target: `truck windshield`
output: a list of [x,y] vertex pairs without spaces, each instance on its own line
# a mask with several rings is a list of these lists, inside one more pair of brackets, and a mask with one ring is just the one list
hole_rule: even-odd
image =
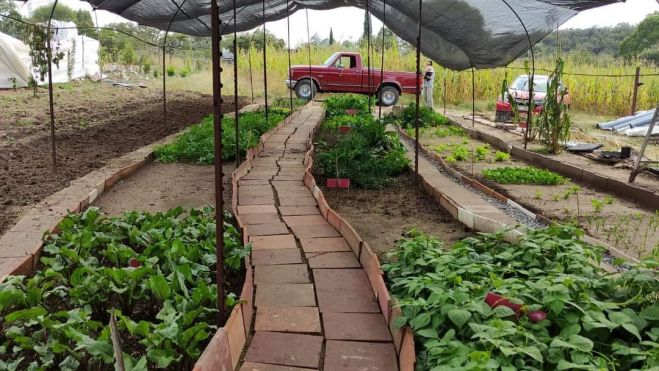
[[334,61],[338,53],[334,53],[327,59],[323,62],[323,65],[328,66]]
[[[542,93],[546,93],[547,89],[548,77],[541,75],[536,75],[534,78],[534,92]],[[511,86],[512,89],[528,91],[528,76],[519,76],[514,81]]]

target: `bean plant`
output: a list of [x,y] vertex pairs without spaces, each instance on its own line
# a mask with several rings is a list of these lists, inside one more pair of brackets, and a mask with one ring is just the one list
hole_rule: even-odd
[[[175,370],[189,370],[217,328],[217,289],[215,281],[215,224],[213,208],[208,208],[185,211],[180,208],[161,213],[128,212],[118,217],[104,218],[96,208],[90,208],[83,213],[67,216],[61,223],[57,234],[46,235],[39,269],[31,276],[8,276],[0,287],[0,370],[111,370],[115,360],[109,325],[111,313],[116,315],[126,369],[141,370],[164,368]],[[229,279],[229,287],[235,286],[243,259],[249,252],[249,247],[244,247],[237,231],[231,224],[224,224],[225,255],[224,270]],[[235,295],[229,294],[225,300],[228,309],[235,305]]]
[[[545,229],[531,230],[516,243],[506,242],[501,234],[483,234],[460,241],[445,251],[440,241],[428,235],[413,231],[408,238],[400,241],[383,266],[388,278],[390,290],[402,310],[402,315],[396,321],[397,326],[409,325],[413,329],[417,346],[417,370],[481,370],[490,369],[513,370],[613,370],[656,369],[659,365],[659,280],[656,273],[659,263],[650,259],[639,265],[631,265],[628,270],[612,275],[599,268],[603,250],[578,241],[584,232],[572,226],[553,225]],[[495,293],[520,306],[517,311],[505,305],[492,307],[483,300],[488,293]],[[536,311],[545,311],[546,317],[533,320],[526,315]]]

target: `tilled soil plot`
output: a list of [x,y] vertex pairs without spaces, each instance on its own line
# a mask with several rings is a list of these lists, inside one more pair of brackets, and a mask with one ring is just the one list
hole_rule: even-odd
[[[5,134],[0,140],[0,234],[11,227],[24,208],[67,186],[69,182],[105,165],[107,161],[137,149],[198,122],[213,111],[211,96],[188,92],[168,92],[168,126],[164,128],[162,116],[162,96],[160,91],[148,89],[136,89],[132,90],[98,85],[93,89],[87,89],[85,84],[82,89],[58,92],[56,112],[57,116],[57,156],[59,172],[53,173],[47,124],[41,114],[44,109],[42,99],[37,103],[27,98],[16,99],[10,104],[11,110],[3,106],[0,118],[0,130]],[[233,97],[224,97],[224,111],[234,111]],[[24,124],[26,117],[33,121],[37,116],[41,121]],[[2,104],[7,105],[7,93],[3,93]],[[26,130],[23,125],[31,126]]]
[[[412,175],[405,173],[393,178],[393,184],[380,190],[351,189],[347,190],[329,189],[322,187],[323,193],[330,206],[351,224],[376,254],[382,256],[388,251],[393,250],[396,241],[403,238],[404,234],[414,228],[434,236],[444,242],[444,246],[449,247],[455,242],[470,235],[464,226],[455,220],[435,202],[433,198],[426,193],[424,189],[416,184]],[[324,179],[317,177],[318,184],[324,183]]]

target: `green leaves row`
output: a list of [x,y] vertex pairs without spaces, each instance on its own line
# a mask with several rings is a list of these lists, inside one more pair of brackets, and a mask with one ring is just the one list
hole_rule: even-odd
[[[192,126],[188,129],[172,143],[158,147],[154,152],[158,160],[166,163],[170,162],[185,161],[201,164],[214,164],[214,122],[212,116],[208,116],[199,124]],[[288,115],[288,110],[279,108],[269,108],[268,113],[268,118],[266,122],[264,110],[240,113],[239,120],[239,142],[241,157],[246,153],[247,149],[255,147],[258,143],[260,136],[274,127]],[[222,153],[223,159],[234,159],[236,154],[235,123],[235,115],[225,116],[222,121],[222,141],[223,149]]]
[[523,167],[503,167],[487,169],[482,170],[483,175],[486,179],[494,181],[500,184],[522,184],[545,185],[557,185],[566,183],[567,179],[558,174],[551,171],[530,166]]
[[[40,370],[113,369],[114,358],[109,326],[110,313],[115,310],[127,369],[142,370],[149,368],[190,369],[216,328],[217,320],[215,272],[215,224],[213,208],[193,209],[186,212],[179,208],[163,213],[128,212],[118,217],[105,218],[93,207],[81,214],[69,215],[60,225],[60,232],[46,237],[40,270],[30,277],[9,276],[0,286],[0,369],[15,370]],[[235,287],[239,282],[241,262],[249,252],[249,247],[243,247],[237,230],[231,224],[224,224],[225,257],[225,275],[228,287]],[[229,294],[225,301],[230,308],[235,302],[235,295]]]
[[[412,231],[409,238],[401,240],[383,268],[387,274],[391,291],[400,304],[403,314],[397,321],[398,326],[409,325],[414,330],[419,355],[417,360],[418,370],[460,369],[464,370],[501,369],[545,370],[550,369],[620,370],[651,369],[659,367],[659,318],[657,262],[649,261],[615,275],[610,275],[598,267],[602,251],[577,240],[583,232],[573,227],[555,225],[541,230],[532,230],[516,244],[509,244],[498,234],[484,234],[459,241],[451,249],[443,250],[440,242],[431,236]],[[539,310],[547,312],[547,319],[536,323],[530,322],[525,315],[519,317],[507,306],[492,308],[483,300],[488,292],[494,292],[522,306],[522,313]]]

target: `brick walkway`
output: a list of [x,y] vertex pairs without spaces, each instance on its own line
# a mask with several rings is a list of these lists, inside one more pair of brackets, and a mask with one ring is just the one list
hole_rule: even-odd
[[266,141],[264,151],[252,162],[253,166],[250,172],[238,181],[238,215],[253,246],[251,263],[254,271],[255,299],[255,314],[254,333],[248,344],[240,370],[251,371],[340,370],[397,370],[397,358],[389,329],[363,269],[345,240],[321,215],[311,191],[303,185],[305,142],[322,116],[322,107],[305,108],[296,119],[279,130]]

